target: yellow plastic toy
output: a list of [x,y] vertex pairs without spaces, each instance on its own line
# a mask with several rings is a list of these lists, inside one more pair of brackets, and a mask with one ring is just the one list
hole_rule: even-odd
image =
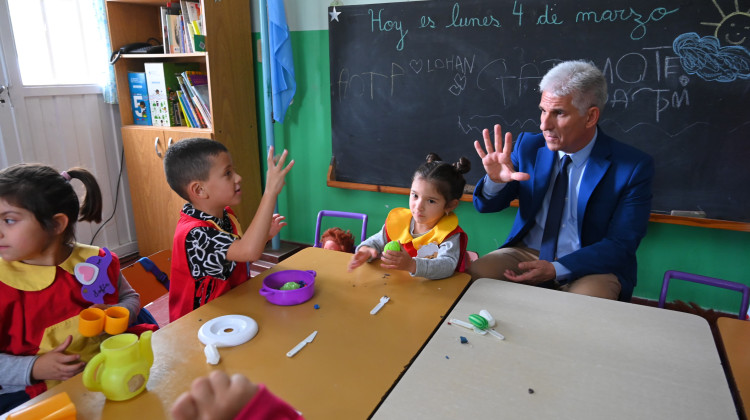
[[111,337],[101,343],[101,352],[97,355],[87,364],[82,377],[84,385],[91,391],[103,392],[107,399],[115,401],[121,401],[129,399],[137,395],[145,389],[153,362],[153,353],[151,345],[152,331],[147,331],[141,334],[140,339],[134,334],[126,333]]

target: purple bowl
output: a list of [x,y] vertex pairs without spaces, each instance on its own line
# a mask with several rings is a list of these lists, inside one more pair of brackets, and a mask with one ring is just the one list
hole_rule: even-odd
[[[288,306],[300,304],[309,300],[313,295],[316,272],[311,270],[304,271],[300,270],[283,270],[270,274],[263,279],[262,287],[259,291],[260,295],[264,296],[269,302],[278,305]],[[298,289],[284,290],[279,290],[287,282],[304,282],[304,286]]]

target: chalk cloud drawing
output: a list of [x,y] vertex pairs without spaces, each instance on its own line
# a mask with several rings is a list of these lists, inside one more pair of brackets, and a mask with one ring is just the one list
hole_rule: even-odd
[[708,81],[731,82],[737,79],[750,79],[750,54],[745,47],[734,45],[721,47],[719,40],[713,36],[700,37],[697,33],[692,32],[679,35],[673,42],[673,49],[676,55],[680,57],[680,61],[683,68],[688,74],[696,75],[701,78]]
[[679,57],[684,70],[689,74],[697,76],[707,81],[730,82],[740,79],[750,79],[750,54],[748,50],[750,46],[750,10],[741,12],[738,0],[733,0],[734,9],[727,12],[718,4],[717,0],[711,1],[721,16],[721,20],[717,22],[700,22],[701,25],[711,26],[715,27],[713,36],[700,37],[697,33],[692,32],[679,35],[673,42],[673,50]]

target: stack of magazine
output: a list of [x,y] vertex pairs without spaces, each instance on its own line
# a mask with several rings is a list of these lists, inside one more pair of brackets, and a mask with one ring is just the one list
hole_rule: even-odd
[[204,16],[200,6],[200,2],[193,0],[182,0],[168,3],[168,7],[160,7],[161,18],[161,22],[163,33],[163,44],[167,53],[188,53],[205,51],[205,29]]
[[180,91],[177,92],[182,112],[189,127],[200,128],[212,128],[212,122],[209,105],[208,86],[208,81],[205,73],[197,71],[185,71],[175,75],[180,86]]

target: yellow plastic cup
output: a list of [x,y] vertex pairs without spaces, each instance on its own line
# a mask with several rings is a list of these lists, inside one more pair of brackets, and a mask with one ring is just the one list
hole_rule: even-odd
[[106,320],[104,324],[104,329],[108,334],[113,335],[121,334],[126,331],[129,323],[129,310],[125,307],[114,306],[109,308],[105,311],[106,315]]
[[98,308],[86,308],[79,313],[79,332],[86,337],[93,337],[99,334],[104,330],[105,322],[105,311]]

